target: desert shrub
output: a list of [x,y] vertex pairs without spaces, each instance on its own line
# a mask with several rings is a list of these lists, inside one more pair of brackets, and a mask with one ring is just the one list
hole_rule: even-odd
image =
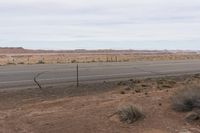
[[91,62],[96,62],[94,58]]
[[170,80],[169,79],[168,84],[173,85],[177,84],[177,82],[172,80]]
[[200,118],[200,113],[198,112],[190,112],[185,116],[185,120],[188,122],[194,122],[199,120]]
[[138,107],[132,105],[129,105],[121,107],[118,111],[118,114],[120,121],[126,123],[131,124],[135,122],[144,117],[143,112],[142,114],[139,108],[138,110]]
[[133,88],[129,87],[126,87],[124,89],[127,91],[129,91]]
[[172,98],[172,106],[174,110],[179,111],[184,111],[184,112],[188,111],[192,111],[194,108],[199,109],[200,109],[200,87],[192,87],[190,88],[186,88],[179,91],[175,93],[175,94]]
[[71,60],[71,63],[77,63],[77,61],[75,60]]
[[121,81],[116,84],[120,86],[122,85],[126,85],[126,83],[122,81]]
[[135,80],[133,79],[129,79],[130,82],[133,82]]
[[162,90],[168,88],[172,88],[176,85],[176,81],[163,79],[161,79],[157,81],[157,85],[158,89]]
[[17,65],[15,63],[9,62],[8,61],[7,65]]
[[200,78],[200,74],[196,74],[192,77],[197,78],[199,79]]
[[26,64],[24,62],[20,62],[17,64]]
[[162,88],[172,88],[172,86],[170,85],[162,85]]
[[150,87],[150,86],[146,84],[142,84],[141,87],[145,88]]
[[137,88],[136,87],[135,92],[138,93],[142,92],[142,89],[141,88]]
[[39,64],[44,64],[46,63],[42,60],[40,60],[36,63]]
[[125,94],[125,92],[124,91],[120,91],[120,94]]

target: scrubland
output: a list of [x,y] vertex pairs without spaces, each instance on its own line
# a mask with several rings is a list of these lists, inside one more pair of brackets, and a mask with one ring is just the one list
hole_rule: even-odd
[[199,133],[200,117],[199,104],[200,106],[200,96],[199,92],[200,74],[196,74],[194,75],[188,75],[154,78],[131,79],[122,81],[108,81],[86,84],[81,84],[79,89],[72,85],[64,86],[54,86],[41,89],[35,88],[31,88],[15,90],[1,90],[0,95],[0,133],[53,133],[57,132],[62,133],[125,133],[133,132],[138,133]]

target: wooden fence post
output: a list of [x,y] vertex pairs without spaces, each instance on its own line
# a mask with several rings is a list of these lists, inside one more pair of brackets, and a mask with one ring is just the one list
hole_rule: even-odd
[[76,66],[77,72],[77,87],[79,87],[79,65],[77,63],[77,68]]

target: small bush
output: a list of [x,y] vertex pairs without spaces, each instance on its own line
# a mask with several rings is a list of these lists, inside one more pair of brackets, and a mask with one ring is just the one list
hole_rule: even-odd
[[96,62],[94,59],[90,62]]
[[135,122],[144,117],[145,116],[141,113],[140,109],[139,109],[135,106],[130,105],[122,107],[118,110],[118,114],[120,121],[126,123],[131,124]]
[[168,84],[173,85],[177,84],[177,82],[172,80],[170,80],[169,79]]
[[136,93],[140,93],[142,90],[140,88],[136,88],[135,91]]
[[168,88],[172,88],[176,85],[176,81],[163,79],[161,79],[157,81],[157,86],[159,90],[162,90]]
[[132,78],[132,82],[135,84],[138,84],[142,82],[139,80],[133,80]]
[[17,64],[26,64],[24,62],[20,62]]
[[71,60],[71,63],[77,63],[77,61],[75,60]]
[[196,74],[192,77],[195,78],[199,79],[200,78],[200,74]]
[[133,79],[129,79],[130,82],[133,82],[135,80]]
[[146,88],[150,86],[146,84],[145,84],[140,85],[144,88]]
[[117,85],[122,86],[122,85],[126,85],[126,83],[122,81],[121,81],[117,83]]
[[17,65],[15,63],[9,62],[8,61],[7,65]]
[[193,87],[189,89],[187,88],[177,92],[172,98],[172,105],[173,109],[177,111],[181,111],[185,112],[188,111],[192,111],[194,108],[199,109],[200,109],[200,88],[198,87]]
[[200,119],[200,115],[199,112],[190,112],[185,116],[185,120],[188,122],[192,122],[196,121]]
[[125,87],[126,92],[127,91],[130,91],[132,89],[129,87]]
[[42,60],[40,60],[36,63],[39,64],[44,64],[46,63]]
[[172,86],[170,85],[162,85],[162,88],[172,88]]
[[125,92],[124,91],[120,91],[120,94],[125,94]]

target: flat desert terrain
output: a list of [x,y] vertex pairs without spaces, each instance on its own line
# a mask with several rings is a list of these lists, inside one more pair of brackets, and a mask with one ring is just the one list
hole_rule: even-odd
[[[183,88],[200,85],[200,77],[199,73],[194,75],[188,75],[154,78],[131,79],[123,81],[101,82],[97,83],[83,84],[77,89],[74,85],[51,87],[41,89],[35,88],[20,89],[16,90],[12,89],[5,90],[1,90],[0,95],[0,133],[65,133],[127,133],[131,132],[138,133],[200,133],[200,124],[199,117],[195,118],[193,122],[189,122],[184,118],[192,111],[179,112],[172,109],[172,97],[178,92],[180,93]],[[121,106],[125,106],[128,105],[135,105],[140,108],[140,109],[145,116],[132,124],[125,123],[120,120],[118,115],[116,112]]]
[[123,50],[77,50],[65,51],[35,50],[28,50],[21,48],[0,48],[0,65],[24,64],[49,64],[70,63],[81,63],[102,62],[125,62],[146,61],[152,61],[169,60],[173,60],[200,59],[200,55],[198,52],[190,51],[151,51]]
[[[189,51],[143,51],[125,50],[117,51],[109,50],[87,51],[83,50],[69,51],[28,50],[21,48],[0,48],[0,65],[33,64],[48,64],[46,65],[35,65],[1,66],[1,76],[0,103],[0,133],[81,133],[127,133],[131,132],[138,133],[200,133],[200,77],[198,64],[200,57],[199,52]],[[93,80],[93,82],[81,82],[79,88],[73,83],[55,85],[53,81],[47,86],[41,88],[24,86],[24,88],[16,85],[22,81],[27,82],[29,77],[32,82],[34,75],[41,71],[48,69],[52,71],[46,78],[61,78],[56,76],[72,77],[74,74],[74,64],[67,63],[89,63],[80,65],[84,68],[79,69],[83,77],[93,76],[104,73],[110,75],[115,75],[119,72],[125,75],[130,72],[141,73],[152,73],[157,75],[157,77],[131,76],[136,78],[130,78],[115,80]],[[173,76],[164,74],[158,74],[159,70],[173,73],[181,71],[179,74]],[[99,63],[95,64],[89,62],[114,62],[112,63]],[[146,65],[139,61],[148,61]],[[16,88],[8,87],[12,83]],[[88,65],[95,66],[92,70]],[[109,65],[105,70],[103,66]],[[73,74],[70,76],[66,71]],[[57,65],[61,63],[66,65]],[[7,88],[4,85],[8,84]]]

